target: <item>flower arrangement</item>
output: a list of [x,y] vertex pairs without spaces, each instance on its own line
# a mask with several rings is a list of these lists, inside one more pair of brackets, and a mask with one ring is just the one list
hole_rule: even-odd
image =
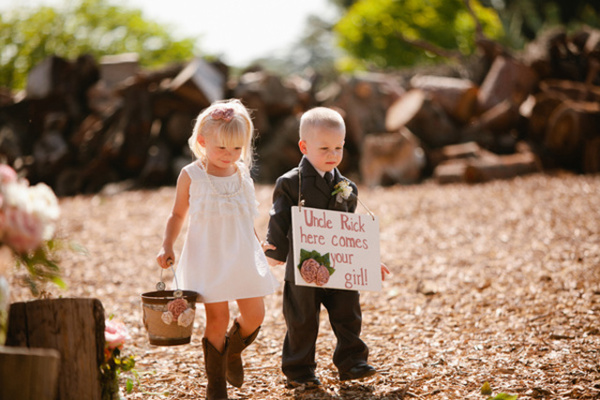
[[176,321],[179,326],[186,327],[190,325],[194,320],[195,314],[195,310],[191,308],[187,300],[181,297],[179,297],[167,303],[167,311],[163,312],[161,316],[162,321],[167,325],[171,324],[172,322]]
[[[65,287],[64,283],[60,277],[60,272],[54,255],[58,247],[58,243],[54,238],[56,227],[56,223],[60,215],[60,210],[57,198],[51,188],[43,183],[32,186],[24,179],[19,179],[15,171],[8,165],[0,164],[0,248],[8,248],[17,267],[24,266],[28,273],[23,279],[34,296],[39,296],[40,290],[39,285],[48,281],[55,283],[60,287]],[[0,274],[4,274],[8,271],[0,269]]]
[[351,186],[349,181],[344,179],[336,184],[334,187],[334,191],[330,194],[333,196],[336,196],[336,201],[340,203],[344,200],[348,200],[350,196],[353,192],[353,188]]
[[[126,341],[130,338],[126,326],[120,321],[113,320],[112,317],[105,321],[105,336],[104,363],[100,366],[102,393],[102,400],[116,400],[120,398],[119,381],[119,377],[122,372],[132,371],[135,366],[135,359],[132,354],[126,357],[121,354]],[[126,384],[126,389],[129,394],[133,388],[133,380],[128,378]]]

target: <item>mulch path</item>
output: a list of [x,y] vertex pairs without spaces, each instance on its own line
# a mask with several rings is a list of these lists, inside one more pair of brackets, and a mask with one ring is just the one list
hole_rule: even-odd
[[[246,381],[242,389],[228,388],[231,399],[488,399],[479,390],[488,381],[494,394],[509,393],[524,399],[600,399],[600,176],[581,176],[559,173],[552,175],[539,174],[478,185],[437,185],[433,183],[368,190],[361,187],[361,199],[381,220],[381,258],[393,272],[379,293],[363,292],[363,338],[370,347],[370,362],[379,369],[379,374],[361,382],[339,383],[331,358],[335,340],[323,310],[317,350],[318,375],[324,385],[320,390],[286,389],[279,365],[285,327],[281,310],[281,291],[266,298],[267,316],[257,341],[244,354]],[[61,235],[87,248],[87,254],[65,253],[61,263],[68,290],[49,289],[55,297],[95,297],[102,301],[106,314],[125,321],[132,336],[123,353],[135,354],[140,381],[126,399],[204,399],[206,382],[200,341],[204,324],[203,308],[199,306],[191,345],[168,347],[150,346],[142,322],[140,294],[154,289],[161,273],[154,259],[161,243],[165,222],[174,198],[174,187],[151,190],[130,191],[62,199]],[[264,237],[272,186],[258,186],[257,195],[261,204],[261,216],[257,221],[257,231]],[[27,298],[27,291],[13,290],[14,300]],[[283,271],[280,267],[273,272],[282,281]]]

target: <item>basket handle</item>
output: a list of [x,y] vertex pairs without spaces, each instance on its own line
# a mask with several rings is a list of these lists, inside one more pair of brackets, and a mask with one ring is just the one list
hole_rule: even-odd
[[[177,279],[174,268],[173,269],[174,262],[172,258],[168,258],[167,260],[167,264],[171,269],[172,270],[176,285],[176,289],[179,290],[179,287]],[[162,280],[162,274],[164,270],[165,269],[161,268],[161,282]]]
[[[174,292],[174,297],[182,297],[183,295],[183,291],[179,289],[179,287],[175,271],[173,267],[174,261],[170,258],[168,259],[167,260],[167,264],[171,269],[172,270],[176,286],[176,290]],[[163,290],[165,289],[165,285],[163,281],[163,274],[164,268],[161,268],[160,276],[160,280],[157,284],[157,290]]]

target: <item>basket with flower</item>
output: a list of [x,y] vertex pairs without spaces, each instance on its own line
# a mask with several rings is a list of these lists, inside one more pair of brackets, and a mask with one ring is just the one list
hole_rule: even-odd
[[165,285],[162,281],[162,269],[161,272],[161,279],[156,286],[157,291],[147,292],[142,294],[143,316],[143,322],[148,334],[150,344],[162,346],[168,346],[185,344],[190,343],[195,315],[195,306],[199,295],[196,291],[182,290],[165,290]]

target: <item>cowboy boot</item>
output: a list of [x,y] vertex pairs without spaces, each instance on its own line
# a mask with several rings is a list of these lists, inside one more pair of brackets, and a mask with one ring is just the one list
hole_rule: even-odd
[[205,367],[208,383],[206,389],[206,400],[227,400],[227,385],[225,377],[226,373],[226,359],[228,346],[227,337],[226,339],[225,346],[222,352],[219,352],[206,338],[202,338],[202,342],[205,360]]
[[227,356],[227,367],[226,374],[227,382],[236,387],[241,387],[244,381],[244,376],[243,365],[241,357],[241,352],[253,342],[256,338],[260,329],[260,325],[252,334],[245,338],[242,338],[240,332],[240,327],[237,321],[234,321],[234,323],[227,335],[229,339],[229,348]]

